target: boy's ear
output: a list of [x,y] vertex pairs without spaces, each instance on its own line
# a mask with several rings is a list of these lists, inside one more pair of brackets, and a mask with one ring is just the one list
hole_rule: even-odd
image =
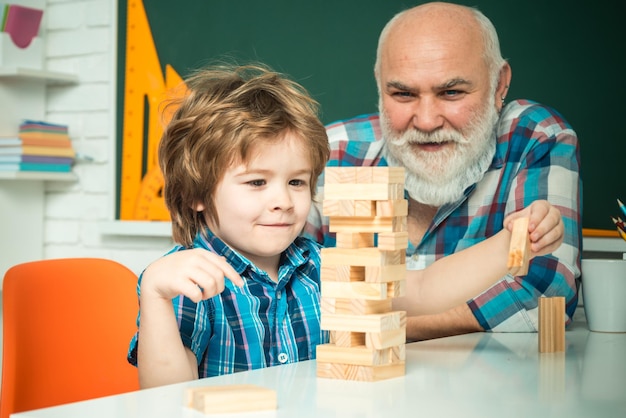
[[205,210],[206,209],[205,205],[201,202],[196,202],[193,206],[192,204],[192,209],[193,209],[197,212],[201,212]]

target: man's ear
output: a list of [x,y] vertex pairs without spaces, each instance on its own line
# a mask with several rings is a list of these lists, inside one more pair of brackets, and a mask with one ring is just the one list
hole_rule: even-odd
[[505,61],[505,63],[500,70],[499,76],[498,83],[495,93],[495,101],[498,112],[500,112],[504,104],[509,87],[511,82],[512,74],[512,70],[509,63]]

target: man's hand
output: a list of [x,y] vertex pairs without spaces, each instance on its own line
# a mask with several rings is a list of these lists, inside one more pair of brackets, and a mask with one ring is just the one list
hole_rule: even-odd
[[512,231],[513,220],[525,216],[529,217],[528,230],[531,244],[530,248],[532,253],[531,257],[549,254],[559,248],[564,238],[564,225],[560,211],[546,200],[537,200],[527,207],[520,211],[511,214],[506,217],[504,221],[504,226],[510,231]]

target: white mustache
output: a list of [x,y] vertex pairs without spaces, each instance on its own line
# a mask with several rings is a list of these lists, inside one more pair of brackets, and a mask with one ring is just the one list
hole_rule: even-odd
[[461,144],[466,144],[470,142],[463,135],[457,131],[451,130],[439,130],[432,132],[424,132],[416,130],[412,130],[391,140],[398,145],[407,145],[438,144],[447,143],[451,142]]

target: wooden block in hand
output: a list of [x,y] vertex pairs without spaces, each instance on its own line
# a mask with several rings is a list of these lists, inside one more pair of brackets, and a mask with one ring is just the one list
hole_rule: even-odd
[[196,387],[187,389],[187,406],[206,414],[214,414],[261,411],[272,410],[277,409],[277,391],[254,385],[245,384],[243,385],[234,385],[203,387]]
[[530,242],[528,230],[529,217],[525,217],[523,218],[519,218],[513,221],[513,226],[510,243],[507,267],[511,275],[525,276],[528,272],[528,267],[530,251]]

